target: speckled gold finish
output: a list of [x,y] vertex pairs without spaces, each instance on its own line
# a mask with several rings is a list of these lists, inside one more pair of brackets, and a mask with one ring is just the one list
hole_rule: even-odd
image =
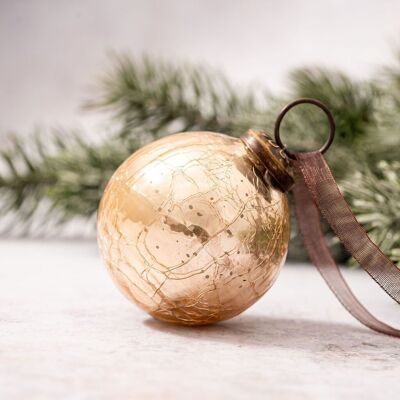
[[240,140],[216,133],[197,132],[176,134],[151,143],[135,153],[122,164],[112,177],[105,191],[98,213],[98,240],[102,255],[115,282],[125,295],[154,317],[167,322],[191,325],[209,324],[233,317],[248,308],[271,287],[286,256],[289,237],[289,222],[287,198],[285,194],[262,181],[262,171],[257,170],[249,152]]

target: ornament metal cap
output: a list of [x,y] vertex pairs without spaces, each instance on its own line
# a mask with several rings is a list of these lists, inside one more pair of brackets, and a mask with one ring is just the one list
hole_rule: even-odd
[[265,174],[267,174],[272,178],[271,183],[278,187],[282,192],[286,192],[290,190],[294,184],[294,179],[290,169],[290,164],[284,150],[274,142],[270,136],[264,132],[249,129],[246,133],[241,136],[241,140],[243,141],[247,148],[255,157],[257,162],[260,163],[265,170]]

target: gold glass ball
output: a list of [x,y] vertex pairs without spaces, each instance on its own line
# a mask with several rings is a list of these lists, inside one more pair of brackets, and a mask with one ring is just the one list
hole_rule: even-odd
[[287,196],[263,180],[242,140],[221,134],[206,132],[191,132],[169,136],[145,146],[126,160],[113,175],[106,188],[98,212],[98,240],[101,253],[116,284],[128,298],[157,319],[174,323],[193,325],[207,324],[231,318],[245,310],[261,297],[272,285],[287,254],[289,235],[289,222]]

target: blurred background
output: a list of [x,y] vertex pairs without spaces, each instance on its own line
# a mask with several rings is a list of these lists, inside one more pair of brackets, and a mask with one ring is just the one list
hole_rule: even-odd
[[269,90],[280,91],[287,89],[286,75],[293,69],[306,65],[319,65],[340,69],[356,78],[370,78],[379,66],[393,61],[393,48],[398,44],[400,3],[394,0],[378,1],[312,0],[282,1],[194,0],[114,0],[73,0],[66,2],[46,0],[16,1],[0,0],[0,44],[2,59],[0,66],[0,129],[2,136],[12,129],[25,133],[38,125],[91,126],[94,116],[80,111],[80,105],[88,96],[88,89],[111,63],[107,51],[124,51],[139,57],[144,53],[158,56],[175,63],[190,62],[211,65],[225,72],[234,83],[260,82]]
[[[399,218],[400,184],[398,157],[400,96],[399,23],[400,3],[396,1],[274,1],[114,0],[94,0],[59,2],[44,0],[20,1],[0,0],[0,46],[2,57],[0,65],[0,196],[1,232],[3,236],[95,236],[94,218],[100,196],[109,177],[121,162],[143,144],[166,134],[182,130],[212,130],[238,136],[249,127],[271,131],[276,114],[285,103],[301,96],[317,97],[332,109],[337,123],[337,136],[329,161],[353,209],[373,238],[397,262],[400,256]],[[314,148],[324,139],[326,125],[320,114],[303,109],[292,113],[285,127],[289,144],[302,150]],[[303,258],[294,223],[292,249],[295,260]],[[341,261],[347,258],[328,230],[327,236]]]

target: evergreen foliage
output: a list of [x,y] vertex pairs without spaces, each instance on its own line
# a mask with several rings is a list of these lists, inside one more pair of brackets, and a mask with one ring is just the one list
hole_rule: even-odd
[[[288,83],[289,91],[286,96],[274,96],[259,88],[236,88],[220,72],[193,65],[176,66],[148,57],[138,60],[123,55],[114,57],[113,66],[99,83],[97,91],[84,106],[92,111],[108,113],[114,133],[97,142],[87,141],[82,133],[58,131],[49,134],[35,132],[26,139],[16,135],[11,136],[9,144],[0,151],[0,212],[10,224],[2,224],[2,232],[23,232],[14,228],[23,224],[25,233],[32,233],[32,221],[43,218],[61,226],[68,221],[78,217],[91,219],[96,211],[101,194],[108,179],[121,162],[142,145],[164,135],[180,131],[209,130],[239,136],[250,127],[272,132],[276,115],[287,102],[300,97],[314,97],[325,103],[333,112],[337,126],[335,142],[327,157],[336,177],[340,182],[355,213],[374,239],[397,262],[400,256],[399,220],[400,194],[400,167],[398,154],[400,135],[397,131],[400,125],[400,54],[398,64],[381,69],[378,79],[368,82],[355,81],[341,72],[317,68],[303,68],[291,72]],[[282,126],[283,135],[291,149],[304,150],[317,148],[325,141],[327,127],[324,114],[310,107],[301,106],[289,113]]]

